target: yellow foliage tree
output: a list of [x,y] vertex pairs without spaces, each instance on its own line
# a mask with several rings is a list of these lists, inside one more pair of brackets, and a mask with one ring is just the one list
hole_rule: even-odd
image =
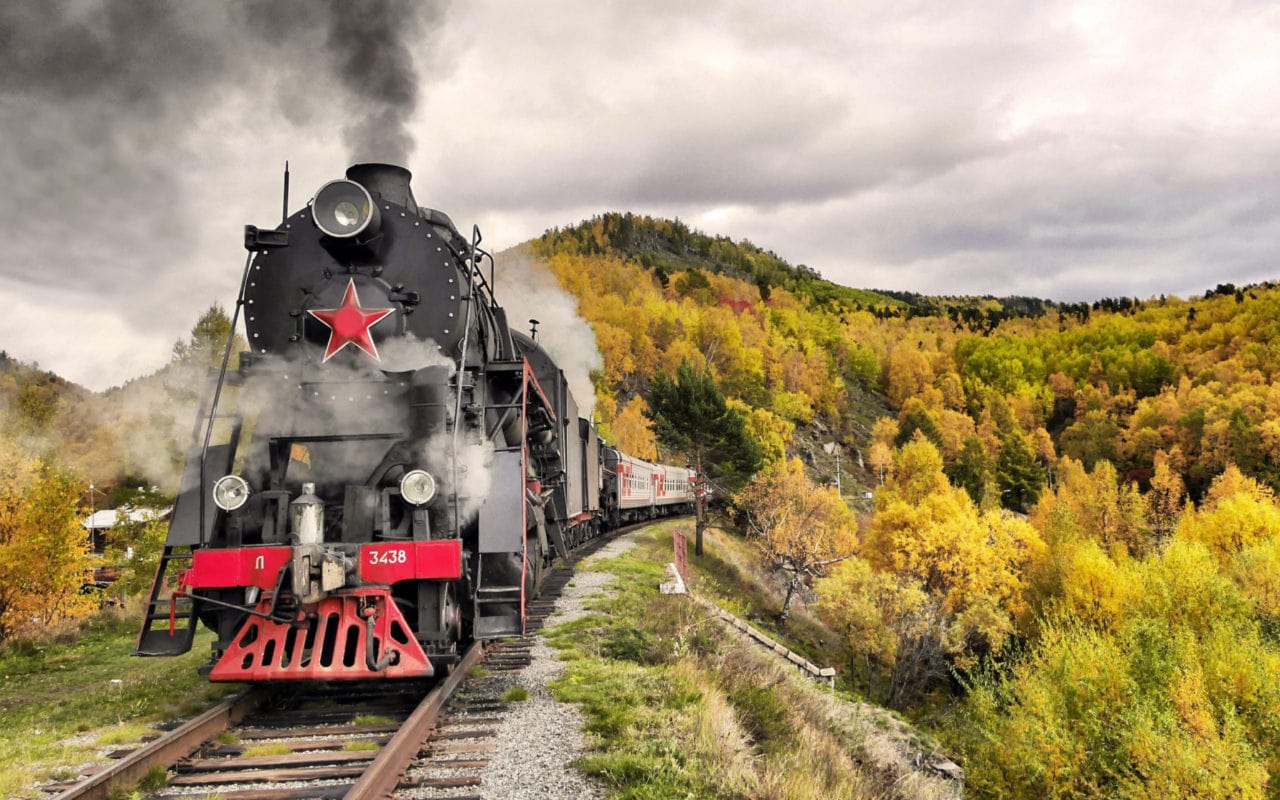
[[69,475],[22,453],[9,442],[0,442],[0,641],[85,615],[97,607],[94,597],[80,593],[91,576],[92,567],[87,532],[80,526],[77,506],[79,487]]
[[874,441],[869,449],[868,460],[880,484],[883,485],[891,472],[893,464],[893,451],[891,446],[879,441]]
[[[815,583],[819,609],[825,619],[844,635],[863,662],[869,695],[881,697],[886,705],[902,707],[919,695],[932,682],[945,678],[948,672],[944,649],[946,626],[937,599],[929,595],[915,580],[875,570],[865,559],[854,557],[834,566],[829,576]],[[875,663],[882,665],[886,674],[882,691],[877,692]]]
[[914,343],[904,342],[893,348],[889,359],[887,396],[890,402],[895,408],[901,408],[907,400],[920,395],[934,383],[935,375],[928,359]]
[[800,460],[780,461],[757,474],[737,496],[736,501],[752,537],[762,549],[771,567],[787,575],[787,589],[780,616],[785,619],[795,592],[804,581],[823,576],[830,565],[849,557],[857,546],[856,520],[834,488],[816,486],[808,477]]
[[1234,466],[1229,468],[1214,481],[1201,508],[1187,511],[1182,517],[1176,529],[1176,538],[1201,543],[1211,552],[1220,564],[1226,564],[1238,553],[1280,535],[1280,508],[1276,504],[1272,492],[1252,479],[1245,477]]
[[1273,631],[1280,632],[1280,538],[1272,537],[1243,550],[1232,559],[1228,573],[1244,594],[1254,605],[1254,614],[1264,621]]
[[1062,559],[1061,592],[1055,611],[1057,618],[1081,622],[1101,630],[1112,630],[1131,613],[1132,604],[1142,591],[1132,570],[1126,564],[1118,564],[1093,541],[1086,541],[1065,549],[1058,556]]
[[1163,450],[1158,450],[1154,456],[1154,472],[1146,498],[1147,522],[1156,540],[1157,545],[1163,545],[1173,533],[1182,512],[1186,496],[1185,484],[1181,476],[1171,463],[1170,455]]
[[971,666],[977,656],[1001,651],[1017,624],[1028,619],[1023,572],[1045,547],[1033,527],[1015,516],[1001,511],[980,512],[963,490],[951,487],[943,473],[941,456],[931,442],[919,436],[900,450],[892,477],[877,495],[875,512],[861,554],[877,569],[917,582],[929,596],[937,599],[948,626],[944,644],[960,666]]
[[757,408],[735,399],[727,399],[727,406],[743,416],[747,430],[757,441],[760,445],[764,462],[768,465],[785,459],[787,445],[791,440],[795,427],[793,423],[763,408]]
[[1114,467],[1108,461],[1098,461],[1091,472],[1086,472],[1083,463],[1064,455],[1056,468],[1057,480],[1054,491],[1043,496],[1029,516],[1034,525],[1043,530],[1048,526],[1048,518],[1060,510],[1072,517],[1079,531],[1085,536],[1101,543],[1104,548],[1117,553],[1138,554],[1148,551],[1150,543],[1146,531],[1146,506],[1135,484],[1121,483]]
[[651,423],[644,413],[648,407],[643,397],[635,396],[625,404],[609,424],[616,445],[624,451],[643,459],[654,460],[657,456],[655,435]]

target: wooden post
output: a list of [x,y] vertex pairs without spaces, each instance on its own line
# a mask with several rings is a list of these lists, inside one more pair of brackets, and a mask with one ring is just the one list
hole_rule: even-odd
[[684,581],[687,587],[689,579],[687,560],[687,537],[678,531],[673,532],[673,562],[680,577]]

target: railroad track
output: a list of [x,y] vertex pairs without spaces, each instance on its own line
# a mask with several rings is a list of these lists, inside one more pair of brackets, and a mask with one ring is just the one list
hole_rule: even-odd
[[448,677],[432,686],[422,683],[333,684],[301,687],[261,686],[241,693],[124,757],[120,762],[57,795],[51,800],[106,800],[115,788],[133,786],[158,765],[168,769],[168,785],[149,796],[155,800],[215,796],[224,800],[369,800],[386,797],[396,791],[429,790],[431,796],[459,800],[481,800],[481,776],[509,705],[487,686],[490,676],[519,671],[531,662],[532,636],[542,628],[579,562],[618,536],[640,526],[631,526],[597,538],[578,550],[571,563],[558,562],[545,577],[540,595],[528,604],[526,637],[470,647]]

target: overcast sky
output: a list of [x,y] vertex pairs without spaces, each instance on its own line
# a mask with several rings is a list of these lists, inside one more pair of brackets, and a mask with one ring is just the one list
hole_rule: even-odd
[[464,229],[479,223],[490,247],[499,249],[610,209],[679,218],[708,233],[746,239],[848,286],[959,294],[1028,294],[1062,300],[1200,293],[1220,282],[1253,282],[1280,277],[1280,4],[1247,2],[1113,3],[1025,2],[921,3],[461,2],[186,2],[5,0],[0,6],[0,235],[0,348],[98,390],[158,368],[211,302],[233,302],[243,262],[241,225],[278,222],[282,162],[291,161],[294,209],[353,160],[407,160],[419,203],[444,210]]

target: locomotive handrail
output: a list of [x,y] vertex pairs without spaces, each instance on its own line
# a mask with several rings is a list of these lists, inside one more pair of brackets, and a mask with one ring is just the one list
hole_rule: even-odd
[[[463,332],[455,381],[456,386],[450,459],[450,475],[453,488],[451,495],[455,530],[461,530],[460,508],[457,489],[459,485],[458,474],[458,439],[461,426],[461,410],[464,387],[463,377],[467,366],[467,354],[473,311],[476,300],[475,277],[478,272],[475,256],[480,240],[479,226],[473,226],[473,232],[470,257],[465,259],[467,284],[470,289],[467,296],[466,313],[462,328]],[[483,285],[483,274],[479,280]]]
[[247,254],[241,283],[224,351],[218,378],[206,423],[205,434],[201,451],[198,489],[199,501],[199,521],[198,540],[201,547],[205,546],[207,487],[206,462],[221,394],[226,378],[226,372],[240,314],[245,301],[251,264],[255,253],[251,251]]

